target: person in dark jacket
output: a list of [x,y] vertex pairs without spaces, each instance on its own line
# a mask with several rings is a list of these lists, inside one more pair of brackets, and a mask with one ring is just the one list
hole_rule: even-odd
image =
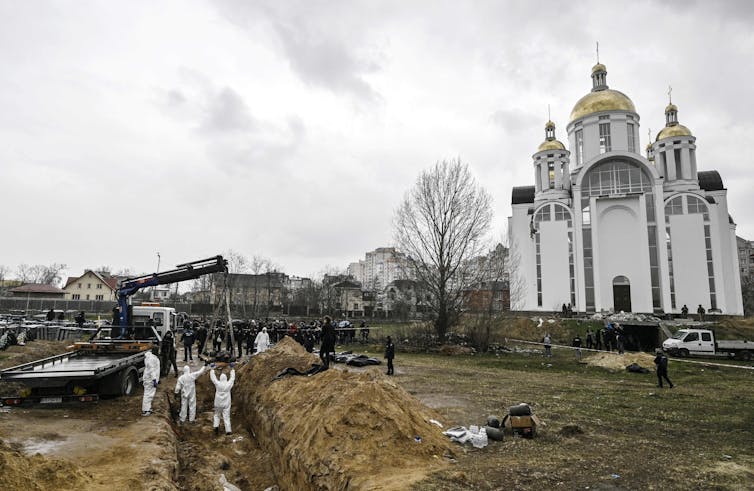
[[576,334],[572,341],[572,347],[575,349],[576,359],[579,360],[581,359],[582,351],[581,353],[582,341],[578,334]]
[[658,349],[656,352],[656,356],[654,362],[656,366],[656,370],[658,381],[658,387],[663,389],[663,377],[667,382],[671,389],[675,386],[668,377],[668,359],[662,350]]
[[395,354],[395,347],[390,336],[388,336],[385,348],[385,357],[387,360],[387,375],[394,375],[394,370],[393,361]]
[[76,323],[77,323],[79,328],[82,328],[84,324],[86,319],[85,314],[82,310],[80,313],[76,315],[74,319]]
[[176,359],[176,354],[175,339],[172,330],[168,330],[163,338],[160,348],[160,364],[163,377],[164,376],[168,375],[172,364],[176,378],[178,374]]
[[191,324],[187,322],[183,325],[185,330],[182,337],[182,342],[184,346],[184,362],[189,360],[193,361],[192,349],[194,341],[194,333],[191,329]]
[[330,358],[331,360],[331,354],[335,349],[335,330],[330,317],[325,315],[322,330],[322,342],[319,355],[323,363],[325,369],[329,368]]
[[55,314],[53,309],[50,309],[47,314],[46,316],[46,320],[49,322],[53,321],[55,318]]
[[203,354],[208,334],[206,323],[199,326],[196,332],[196,340],[198,344],[198,355]]

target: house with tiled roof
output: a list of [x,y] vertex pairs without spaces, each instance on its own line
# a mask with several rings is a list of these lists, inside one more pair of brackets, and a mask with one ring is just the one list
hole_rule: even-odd
[[64,285],[65,298],[69,300],[87,300],[116,301],[116,296],[118,277],[106,275],[92,270],[86,270],[84,274],[78,277],[69,277]]
[[41,284],[29,283],[9,290],[12,296],[17,297],[36,298],[63,299],[64,297],[65,291],[53,285],[45,284]]

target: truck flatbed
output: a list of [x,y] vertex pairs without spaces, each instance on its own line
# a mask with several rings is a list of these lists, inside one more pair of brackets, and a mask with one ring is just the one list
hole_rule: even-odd
[[21,383],[31,388],[60,388],[72,385],[88,385],[130,366],[137,366],[142,363],[145,354],[143,350],[134,351],[126,350],[119,352],[81,349],[28,363],[0,370],[0,381],[15,382]]

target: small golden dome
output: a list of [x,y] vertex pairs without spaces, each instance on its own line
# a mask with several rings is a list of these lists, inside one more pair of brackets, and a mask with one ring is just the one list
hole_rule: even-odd
[[606,72],[606,67],[604,64],[598,63],[592,68],[592,74],[599,72],[599,71]]
[[605,111],[620,110],[631,112],[636,112],[635,106],[628,96],[619,91],[608,89],[590,92],[577,102],[572,111],[570,117],[571,122],[597,112]]
[[545,126],[545,130],[554,129],[555,129],[555,123],[550,120],[549,119]]
[[561,142],[557,140],[545,140],[538,148],[537,152],[549,150],[565,150],[565,146]]
[[678,110],[677,106],[671,103],[665,108],[665,114],[666,114],[672,111],[678,112]]
[[686,127],[680,124],[675,124],[671,126],[667,126],[660,131],[656,137],[656,141],[658,141],[666,138],[684,136],[693,136],[690,130]]

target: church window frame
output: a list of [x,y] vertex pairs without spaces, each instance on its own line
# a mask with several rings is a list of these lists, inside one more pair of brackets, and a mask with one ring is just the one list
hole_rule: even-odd
[[705,253],[710,300],[710,309],[717,309],[717,303],[716,284],[711,235],[711,226],[709,208],[706,201],[698,196],[693,194],[684,193],[675,195],[665,201],[666,240],[668,259],[668,266],[670,281],[671,307],[676,310],[677,306],[675,290],[674,271],[672,256],[672,236],[670,226],[670,215],[702,214],[705,245]]
[[653,311],[659,314],[662,310],[661,279],[659,269],[659,260],[657,248],[657,227],[654,209],[655,198],[653,185],[654,181],[649,171],[640,164],[630,160],[612,159],[597,164],[588,170],[582,179],[582,195],[581,202],[582,224],[582,248],[584,260],[584,292],[586,311],[595,311],[595,298],[594,291],[595,285],[593,265],[592,229],[590,207],[590,197],[632,194],[643,194],[647,203],[647,223],[648,241],[647,245],[650,258],[650,268],[655,264],[657,268],[653,275],[650,271],[653,305]]
[[583,165],[583,146],[584,142],[583,135],[583,128],[578,128],[575,133],[575,141],[576,157],[577,165],[579,166]]
[[635,125],[631,122],[627,122],[627,139],[628,151],[634,153],[636,152],[635,129]]
[[[540,222],[549,221],[565,221],[567,228],[568,251],[569,263],[569,278],[570,300],[571,305],[576,305],[575,257],[573,219],[572,211],[566,206],[558,202],[551,202],[543,205],[535,212],[532,219],[534,229],[538,231]],[[534,233],[537,292],[537,307],[543,307],[543,289],[542,274],[541,251],[541,237],[539,233]]]

